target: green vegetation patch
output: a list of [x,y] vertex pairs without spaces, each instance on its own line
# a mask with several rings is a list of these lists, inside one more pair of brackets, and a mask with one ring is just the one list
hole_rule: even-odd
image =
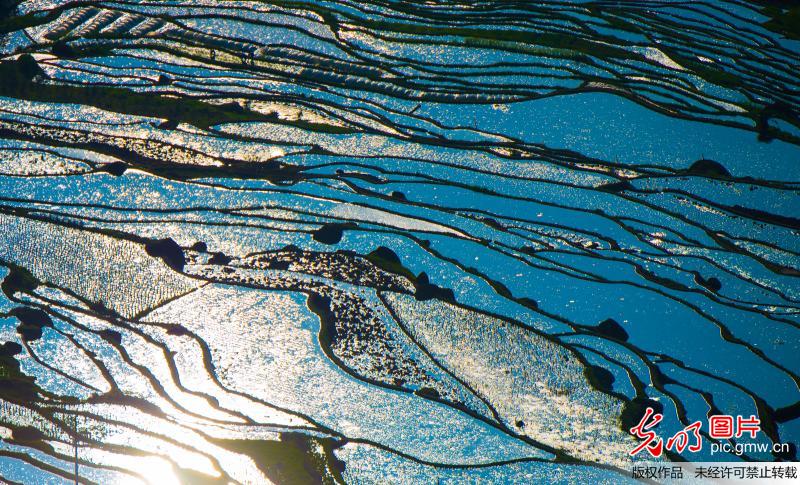
[[208,104],[198,100],[176,98],[147,93],[138,93],[122,88],[99,86],[80,87],[39,83],[34,78],[45,75],[31,55],[26,54],[13,61],[0,63],[0,95],[36,101],[56,103],[69,103],[87,105],[110,111],[146,117],[156,117],[188,123],[207,130],[212,125],[228,122],[241,122],[265,120],[265,116],[244,110],[240,105],[227,105],[217,106]]
[[782,34],[791,39],[800,40],[800,5],[787,10],[775,7],[766,7],[763,13],[773,18],[763,24],[767,28],[771,30]]
[[217,440],[218,444],[228,450],[250,456],[269,479],[273,482],[287,485],[324,484],[343,483],[341,475],[345,465],[332,454],[336,444],[333,440],[315,438],[299,433],[282,433],[280,441],[254,440]]

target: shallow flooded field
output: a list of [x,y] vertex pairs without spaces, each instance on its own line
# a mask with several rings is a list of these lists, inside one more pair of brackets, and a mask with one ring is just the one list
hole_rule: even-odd
[[[29,484],[375,483],[623,483],[631,480],[632,451],[640,442],[630,431],[650,408],[663,416],[657,431],[664,440],[700,420],[705,446],[699,451],[668,449],[662,461],[795,461],[800,425],[800,12],[797,1],[549,1],[545,2],[297,1],[0,1],[0,11],[0,481]],[[712,454],[710,444],[730,441],[709,436],[706,420],[714,414],[759,418],[762,449]]]

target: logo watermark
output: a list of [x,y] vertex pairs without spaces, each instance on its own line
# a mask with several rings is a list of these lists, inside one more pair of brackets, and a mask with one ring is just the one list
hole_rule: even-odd
[[[630,429],[630,433],[643,441],[630,452],[630,456],[635,456],[644,451],[656,458],[661,456],[665,450],[681,453],[687,450],[691,452],[700,452],[703,448],[703,436],[700,432],[704,423],[696,421],[676,433],[665,441],[652,430],[663,420],[663,415],[648,407],[638,424]],[[714,439],[725,440],[747,436],[751,439],[756,439],[758,434],[761,430],[761,422],[754,414],[748,417],[725,415],[712,415],[708,420],[709,436]],[[722,453],[727,453],[741,456],[750,453],[766,453],[771,452],[781,454],[788,454],[791,448],[789,443],[751,443],[712,442],[710,448],[711,454]]]
[[[658,481],[665,483],[705,483],[709,481],[716,483],[773,483],[777,482],[800,483],[798,476],[798,463],[749,462],[713,463],[673,463],[653,462],[649,463],[637,463],[632,469],[632,478]],[[628,453],[632,456],[645,452],[654,458],[660,458],[666,451],[698,453],[704,448],[703,422],[695,421],[665,440],[653,430],[663,419],[663,415],[648,407],[638,424],[630,429],[630,433],[642,441]],[[713,415],[708,418],[708,436],[716,440],[730,440],[734,438],[756,439],[761,431],[761,421],[754,415],[749,416]],[[712,441],[709,448],[711,454],[723,453],[739,456],[771,453],[789,455],[791,448],[789,443]]]

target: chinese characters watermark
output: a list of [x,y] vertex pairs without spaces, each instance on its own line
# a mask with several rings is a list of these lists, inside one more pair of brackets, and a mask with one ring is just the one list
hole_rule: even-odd
[[[663,415],[648,407],[638,424],[630,429],[630,433],[642,440],[629,454],[635,456],[645,451],[655,458],[661,457],[665,450],[680,453],[685,451],[698,452],[703,449],[702,421],[696,421],[676,433],[665,441],[653,430],[663,419]],[[761,422],[754,414],[748,417],[725,415],[713,415],[708,418],[708,436],[716,440],[728,440],[734,438],[748,437],[754,440],[761,431]],[[791,450],[789,443],[750,443],[719,441],[711,443],[710,450],[711,454],[722,453],[732,453],[739,456],[749,453],[787,453]]]

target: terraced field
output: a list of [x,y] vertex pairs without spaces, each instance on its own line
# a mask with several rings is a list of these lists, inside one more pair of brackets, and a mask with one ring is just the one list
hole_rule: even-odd
[[0,479],[12,483],[622,483],[630,478],[636,439],[628,432],[650,406],[664,415],[658,434],[667,437],[712,414],[755,415],[762,421],[757,443],[790,443],[789,453],[710,454],[708,428],[702,452],[668,452],[662,460],[795,461],[800,427],[800,6],[794,1],[438,1],[1,1],[0,16]]

